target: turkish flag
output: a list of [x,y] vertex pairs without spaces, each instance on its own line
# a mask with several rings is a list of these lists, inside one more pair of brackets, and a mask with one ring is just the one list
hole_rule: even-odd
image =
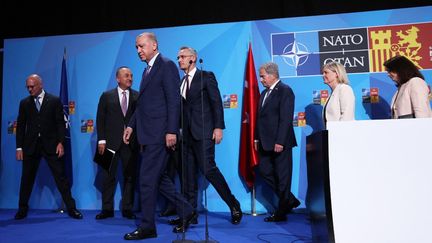
[[254,148],[254,144],[256,121],[257,112],[259,100],[259,91],[254,62],[251,44],[249,44],[249,48],[246,67],[246,72],[245,76],[243,98],[241,131],[239,167],[240,173],[249,188],[254,185],[255,177],[254,169],[258,164],[258,153]]

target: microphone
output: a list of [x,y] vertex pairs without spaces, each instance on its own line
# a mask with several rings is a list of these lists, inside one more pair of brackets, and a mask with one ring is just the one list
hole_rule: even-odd
[[199,61],[200,65],[201,64],[203,63],[203,59],[200,58]]

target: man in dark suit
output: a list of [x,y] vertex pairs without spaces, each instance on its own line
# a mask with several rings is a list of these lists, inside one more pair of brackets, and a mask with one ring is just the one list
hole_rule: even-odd
[[300,203],[291,192],[292,164],[292,148],[297,146],[293,126],[294,101],[295,97],[291,88],[280,80],[277,64],[271,62],[262,65],[259,70],[260,78],[263,85],[266,89],[261,94],[257,117],[255,148],[259,153],[260,158],[259,171],[266,183],[270,185],[279,198],[278,208],[272,215],[264,219],[265,222],[277,222],[286,220],[286,215],[294,208],[298,207]]
[[129,143],[132,132],[136,133],[137,138],[140,145],[141,164],[140,173],[140,184],[142,219],[138,228],[134,231],[123,236],[127,240],[133,240],[157,237],[154,215],[156,208],[158,189],[170,202],[174,202],[182,220],[173,230],[176,233],[186,231],[193,216],[193,208],[176,189],[173,183],[166,173],[166,169],[169,152],[175,149],[179,129],[180,95],[178,91],[180,82],[178,71],[174,62],[162,56],[159,52],[156,36],[152,33],[145,32],[137,36],[136,41],[137,52],[141,60],[147,62],[147,67],[144,71],[140,86],[139,95],[134,112],[128,126],[125,130],[123,138],[125,143]]
[[[182,183],[185,197],[196,211],[197,205],[197,196],[198,192],[197,173],[198,169],[203,173],[206,178],[213,186],[229,208],[231,212],[231,224],[239,224],[242,217],[242,213],[239,202],[232,193],[224,177],[218,168],[215,162],[215,145],[221,142],[223,135],[223,129],[225,129],[223,108],[220,94],[215,76],[212,72],[200,70],[196,69],[197,53],[192,47],[181,47],[178,53],[178,62],[179,66],[185,73],[180,89],[182,97],[182,114],[181,118],[183,141],[183,158],[182,169],[184,174],[179,177],[186,179]],[[174,219],[169,223],[177,223],[180,219]],[[191,223],[197,223],[196,219]]]
[[114,216],[114,198],[116,183],[117,165],[120,158],[122,162],[122,169],[124,178],[121,209],[123,218],[134,219],[137,217],[133,214],[134,190],[136,167],[136,163],[138,147],[133,138],[128,146],[123,141],[123,132],[129,121],[135,108],[135,104],[139,93],[131,88],[133,77],[131,70],[127,67],[122,66],[116,70],[116,77],[119,86],[102,94],[99,101],[96,121],[98,138],[98,153],[102,155],[108,148],[116,152],[115,153],[109,172],[104,172],[104,177],[102,193],[102,211],[96,215],[96,219],[103,219]]
[[59,98],[48,93],[43,90],[43,83],[41,77],[36,74],[31,74],[26,80],[26,87],[30,95],[26,98],[22,99],[19,106],[19,112],[17,121],[16,144],[16,159],[23,162],[19,200],[19,208],[14,219],[23,219],[27,216],[28,208],[28,203],[33,187],[37,170],[42,156],[47,162],[55,180],[58,189],[67,208],[69,216],[76,219],[82,219],[82,214],[76,209],[76,205],[71,193],[70,184],[65,173],[65,165],[62,157],[64,153],[63,143],[65,139],[65,130],[66,126],[64,117],[63,106]]

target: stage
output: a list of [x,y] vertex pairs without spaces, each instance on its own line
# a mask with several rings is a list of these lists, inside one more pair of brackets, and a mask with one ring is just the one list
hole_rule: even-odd
[[[115,211],[115,217],[103,220],[95,220],[96,210],[82,210],[85,219],[79,220],[73,219],[64,214],[48,210],[30,210],[26,220],[13,220],[16,209],[0,209],[0,243],[17,242],[21,243],[28,242],[60,243],[77,242],[102,242],[106,243],[123,241],[123,235],[134,230],[140,219],[130,220],[121,217],[121,212]],[[258,242],[282,242],[286,243],[295,242],[312,242],[311,229],[308,214],[299,209],[288,215],[288,221],[279,223],[267,223],[263,221],[265,215],[255,216],[245,215],[239,225],[232,225],[229,221],[230,217],[229,213],[222,213],[208,212],[208,218],[210,239],[223,243]],[[182,234],[172,233],[172,227],[166,223],[169,218],[156,216],[158,238],[143,240],[147,242],[171,242],[182,237]],[[205,240],[205,215],[201,212],[198,225],[191,225],[186,234],[186,239],[196,241]]]

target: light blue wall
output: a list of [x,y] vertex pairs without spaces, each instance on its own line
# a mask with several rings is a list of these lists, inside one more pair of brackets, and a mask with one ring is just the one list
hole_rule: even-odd
[[[271,33],[277,33],[314,31],[390,25],[431,21],[431,7],[309,17],[305,17],[177,27],[76,35],[13,39],[6,40],[4,46],[3,102],[0,177],[0,208],[17,208],[21,168],[21,162],[15,161],[15,135],[7,133],[9,122],[16,120],[20,100],[28,95],[24,87],[26,77],[32,73],[39,73],[44,81],[44,89],[49,92],[59,96],[61,65],[64,47],[67,49],[67,70],[69,85],[69,101],[75,101],[76,107],[75,114],[71,115],[74,183],[72,192],[76,199],[78,208],[87,209],[100,209],[101,198],[94,179],[98,169],[92,161],[96,140],[96,133],[81,133],[81,120],[95,119],[99,96],[106,90],[115,87],[115,69],[120,66],[128,66],[132,69],[134,76],[133,88],[138,89],[141,75],[145,65],[138,58],[135,47],[135,36],[144,31],[152,31],[158,36],[160,52],[175,61],[179,47],[185,45],[194,47],[204,61],[203,68],[215,72],[222,95],[237,94],[239,99],[238,108],[224,109],[226,126],[223,142],[216,147],[216,161],[234,193],[240,201],[244,210],[250,210],[250,195],[238,173],[239,141],[243,84],[248,44],[252,42],[256,69],[262,64],[272,60]],[[329,89],[323,83],[321,75],[283,78],[282,80],[293,88],[296,98],[295,111],[306,111],[308,126],[294,128],[299,146],[294,149],[294,166],[292,190],[304,203],[307,187],[305,145],[306,136],[319,128],[321,107],[312,104],[312,90]],[[370,104],[361,104],[362,88],[379,87],[383,101],[389,102],[396,88],[384,73],[363,73],[348,76],[356,96],[356,119],[371,119],[369,113],[381,114],[385,112]],[[46,163],[41,164],[30,203],[31,208],[57,208],[61,201]],[[275,198],[267,197],[269,190],[259,182],[257,187],[258,210],[270,210]],[[213,188],[208,186],[208,207],[210,211],[229,211]],[[430,85],[432,81],[432,70],[422,70]],[[117,191],[116,197],[117,209],[120,195]]]

